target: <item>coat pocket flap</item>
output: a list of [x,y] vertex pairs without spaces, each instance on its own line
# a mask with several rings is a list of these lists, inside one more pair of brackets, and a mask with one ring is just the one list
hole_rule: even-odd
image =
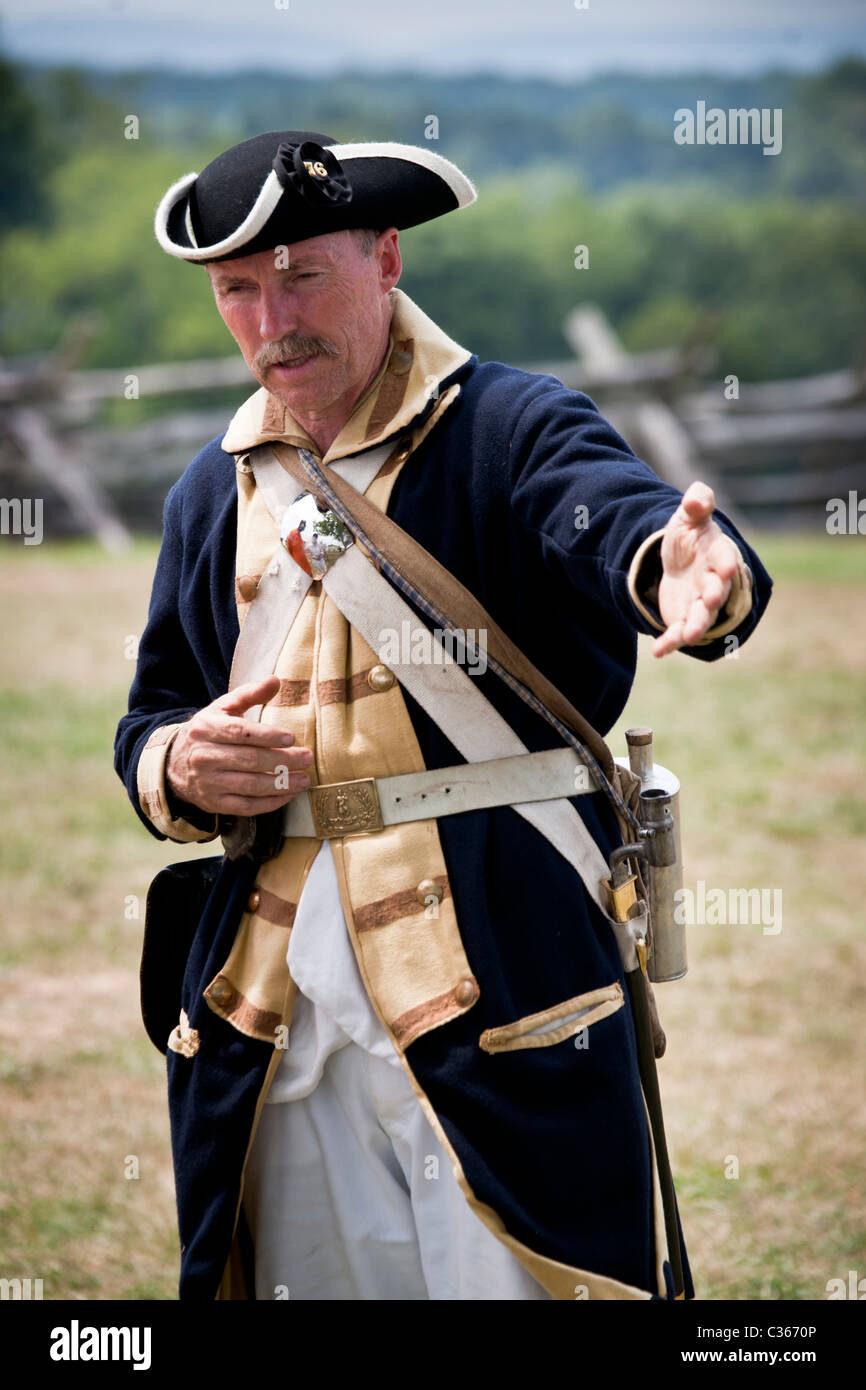
[[545,1010],[498,1027],[485,1030],[478,1039],[480,1047],[489,1053],[550,1046],[572,1036],[585,1027],[610,1015],[623,1006],[624,998],[621,985],[616,981],[611,984],[574,997]]

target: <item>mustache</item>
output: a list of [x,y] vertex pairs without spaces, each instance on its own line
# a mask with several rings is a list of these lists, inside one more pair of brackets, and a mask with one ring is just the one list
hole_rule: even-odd
[[325,338],[296,335],[287,335],[279,341],[266,343],[253,358],[253,370],[262,373],[274,364],[293,358],[320,354],[325,356],[334,357],[339,356],[339,350],[333,342]]

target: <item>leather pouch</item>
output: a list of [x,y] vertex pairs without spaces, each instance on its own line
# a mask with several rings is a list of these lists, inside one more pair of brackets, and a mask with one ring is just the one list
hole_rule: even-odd
[[182,1004],[182,985],[189,954],[198,925],[223,863],[223,856],[210,856],[168,865],[155,876],[148,889],[140,971],[140,994],[142,1019],[149,1038],[161,1053],[166,1054],[169,1035],[177,1026]]

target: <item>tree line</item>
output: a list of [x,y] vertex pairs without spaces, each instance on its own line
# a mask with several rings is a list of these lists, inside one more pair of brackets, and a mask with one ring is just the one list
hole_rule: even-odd
[[[560,323],[578,301],[600,303],[631,351],[701,340],[717,347],[721,370],[751,380],[813,373],[861,360],[866,306],[866,233],[862,205],[866,181],[866,64],[852,60],[810,77],[774,74],[764,93],[786,113],[784,151],[776,158],[762,158],[760,148],[684,148],[652,141],[675,86],[678,106],[703,89],[708,101],[749,100],[761,85],[720,79],[600,79],[571,89],[495,78],[427,79],[412,98],[408,81],[310,79],[292,94],[298,125],[342,135],[424,141],[424,119],[440,107],[438,151],[464,166],[479,185],[479,202],[465,211],[403,234],[404,288],[447,332],[486,359],[526,362],[566,355]],[[6,284],[0,322],[0,355],[48,352],[85,315],[94,327],[81,364],[119,366],[230,353],[233,346],[214,310],[204,270],[166,258],[152,236],[153,211],[167,185],[232,142],[284,121],[285,79],[239,74],[227,87],[224,79],[25,68],[0,59],[0,172],[5,192],[0,241]]]

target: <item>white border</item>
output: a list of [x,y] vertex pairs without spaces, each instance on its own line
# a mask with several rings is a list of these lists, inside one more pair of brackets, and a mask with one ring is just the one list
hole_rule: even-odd
[[173,208],[198,177],[197,173],[188,174],[169,189],[158,207],[155,219],[155,233],[160,246],[171,255],[190,261],[207,261],[241,247],[253,238],[264,226],[279,202],[284,190],[273,168],[269,173],[248,215],[235,231],[221,241],[210,246],[196,249],[183,246],[171,240],[167,231],[168,218]]
[[386,157],[405,160],[425,168],[442,179],[454,194],[460,209],[477,200],[476,188],[457,166],[432,150],[421,147],[393,142],[366,142],[339,144],[327,147],[339,161],[364,158]]

